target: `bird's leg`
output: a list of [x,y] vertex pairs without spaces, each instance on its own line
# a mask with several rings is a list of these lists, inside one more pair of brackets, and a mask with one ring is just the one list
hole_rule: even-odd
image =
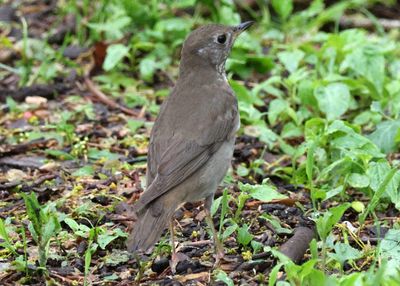
[[224,252],[224,248],[223,244],[220,240],[218,234],[218,233],[215,228],[211,214],[211,206],[213,201],[213,197],[214,193],[212,195],[208,196],[205,200],[204,206],[206,214],[206,220],[208,225],[211,229],[213,237],[216,259],[216,264],[218,265],[221,259],[223,259],[225,254]]
[[170,227],[171,245],[172,251],[170,265],[172,273],[175,273],[176,271],[176,267],[179,262],[179,259],[176,253],[175,240],[174,223],[174,219],[173,217],[170,221],[170,224],[169,229]]

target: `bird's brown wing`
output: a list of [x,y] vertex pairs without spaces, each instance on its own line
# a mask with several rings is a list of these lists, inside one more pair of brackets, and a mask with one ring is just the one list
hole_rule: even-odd
[[209,125],[207,129],[199,131],[199,139],[187,139],[183,135],[175,134],[168,143],[168,146],[162,154],[157,167],[157,172],[147,190],[141,195],[140,199],[135,205],[135,211],[140,212],[145,206],[164,194],[185,180],[207,162],[210,158],[231,135],[235,132],[237,111],[237,107],[234,103],[225,113],[220,115]]

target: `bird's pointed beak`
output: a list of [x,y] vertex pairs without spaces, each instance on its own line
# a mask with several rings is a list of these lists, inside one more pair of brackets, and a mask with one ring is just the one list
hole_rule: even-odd
[[245,22],[244,22],[238,25],[233,27],[233,29],[234,33],[238,35],[247,29],[252,25],[254,24],[254,21],[247,21]]

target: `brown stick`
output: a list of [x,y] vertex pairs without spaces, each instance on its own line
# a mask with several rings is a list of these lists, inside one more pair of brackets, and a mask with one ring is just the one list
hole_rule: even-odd
[[87,77],[85,77],[84,81],[88,88],[96,98],[97,99],[104,104],[114,109],[118,109],[122,112],[129,115],[133,116],[138,117],[138,113],[137,112],[130,109],[121,105],[110,99],[94,85],[94,83]]
[[315,234],[314,230],[310,228],[306,227],[299,227],[296,228],[293,236],[279,248],[280,252],[281,252],[290,258],[293,262],[297,263],[301,261],[303,257],[309,246],[309,244],[313,238]]
[[72,87],[67,83],[57,83],[53,84],[46,85],[42,84],[38,84],[25,87],[15,90],[4,89],[0,88],[0,102],[5,102],[8,95],[16,101],[20,102],[24,101],[27,96],[39,96],[43,97],[47,99],[53,99],[57,93],[58,94],[68,91]]
[[38,148],[47,148],[50,142],[54,141],[55,143],[56,139],[51,139],[39,138],[28,142],[15,145],[6,145],[0,146],[0,157],[19,154],[22,153]]
[[29,184],[28,183],[14,182],[7,183],[3,184],[0,184],[0,190],[5,190],[13,188],[19,185],[22,185],[21,190],[22,192],[26,192],[37,186],[41,185],[43,183],[48,180],[51,180],[57,177],[59,175],[54,173],[55,174],[51,174],[45,175],[41,177]]
[[[353,27],[360,28],[371,29],[375,27],[375,23],[369,19],[364,17],[348,16],[344,15],[340,18],[340,22],[339,22],[342,27]],[[394,29],[399,29],[400,27],[400,20],[390,19],[377,19],[377,21],[383,28],[387,30]]]

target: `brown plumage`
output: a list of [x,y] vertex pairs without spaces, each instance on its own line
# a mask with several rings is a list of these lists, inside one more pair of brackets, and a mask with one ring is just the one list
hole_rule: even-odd
[[151,132],[148,156],[147,183],[147,188],[133,208],[137,219],[127,242],[128,250],[133,251],[149,249],[156,243],[171,219],[176,209],[186,202],[206,200],[206,211],[210,208],[217,187],[225,175],[231,161],[234,145],[235,133],[239,126],[239,118],[237,100],[225,77],[224,65],[236,37],[242,31],[251,25],[250,21],[235,27],[231,27],[220,25],[206,25],[192,32],[186,40],[182,48],[179,78],[172,92],[162,105],[160,112]]

